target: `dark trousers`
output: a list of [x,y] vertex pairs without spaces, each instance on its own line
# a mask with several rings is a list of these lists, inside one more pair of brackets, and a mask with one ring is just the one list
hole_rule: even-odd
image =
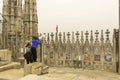
[[26,63],[28,64],[33,62],[33,60],[31,59],[26,59]]
[[32,46],[31,51],[33,55],[33,62],[36,62],[37,60],[37,53],[36,48],[33,48]]

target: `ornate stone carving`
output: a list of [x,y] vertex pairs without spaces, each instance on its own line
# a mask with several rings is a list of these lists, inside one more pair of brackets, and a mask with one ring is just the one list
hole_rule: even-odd
[[[107,29],[106,35],[107,37],[105,42],[104,43],[104,38],[103,29],[101,32],[101,37],[99,41],[99,33],[96,29],[95,36],[95,40],[93,37],[93,31],[91,31],[90,40],[88,35],[89,35],[88,31],[86,31],[85,36],[86,38],[84,43],[84,36],[82,31],[81,30],[81,35],[80,34],[78,31],[75,33],[76,37],[76,39],[74,39],[74,34],[72,31],[72,36],[71,36],[69,31],[67,34],[67,40],[66,37],[65,32],[63,33],[63,37],[62,39],[62,35],[61,31],[58,35],[59,37],[59,39],[57,43],[54,41],[57,41],[53,38],[54,34],[52,32],[51,35],[51,41],[49,43],[50,45],[46,44],[44,45],[49,47],[48,49],[46,46],[46,48],[48,51],[48,56],[49,56],[47,60],[49,64],[47,65],[52,66],[60,66],[65,67],[63,66],[69,67],[73,67],[74,65],[74,61],[76,57],[80,56],[81,61],[83,69],[84,68],[95,69],[104,70],[102,69],[106,70],[110,70],[110,71],[114,69],[113,64],[113,60],[115,56],[112,51],[113,47],[110,42],[109,35],[110,34],[108,30]],[[106,53],[110,53],[112,55],[110,55]],[[80,39],[79,40],[79,36],[81,36]],[[47,41],[46,43],[48,43]],[[73,38],[70,38],[71,37]]]

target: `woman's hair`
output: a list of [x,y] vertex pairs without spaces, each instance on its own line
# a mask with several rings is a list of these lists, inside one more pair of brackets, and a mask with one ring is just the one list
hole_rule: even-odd
[[33,36],[32,39],[38,40],[40,39],[36,36]]

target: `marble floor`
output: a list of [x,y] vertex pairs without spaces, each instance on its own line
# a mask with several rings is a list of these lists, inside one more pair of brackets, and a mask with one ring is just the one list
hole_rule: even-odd
[[119,75],[116,73],[103,71],[95,70],[84,70],[80,69],[68,68],[59,68],[53,67],[49,69],[49,73],[47,74],[39,75],[35,75],[31,74],[24,77],[23,76],[23,69],[18,69],[20,70],[15,69],[2,72],[0,72],[0,80],[34,80],[32,79],[37,80],[120,80],[120,75]]

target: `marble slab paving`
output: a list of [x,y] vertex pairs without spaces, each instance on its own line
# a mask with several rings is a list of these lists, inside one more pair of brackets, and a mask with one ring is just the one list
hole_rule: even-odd
[[38,75],[31,74],[26,76],[23,76],[23,69],[15,70],[15,69],[7,71],[0,73],[0,80],[34,80],[32,79],[37,80],[120,80],[120,75],[119,75],[116,73],[103,71],[95,70],[84,70],[80,69],[68,68],[57,68],[53,67],[49,69],[49,73],[48,74]]

